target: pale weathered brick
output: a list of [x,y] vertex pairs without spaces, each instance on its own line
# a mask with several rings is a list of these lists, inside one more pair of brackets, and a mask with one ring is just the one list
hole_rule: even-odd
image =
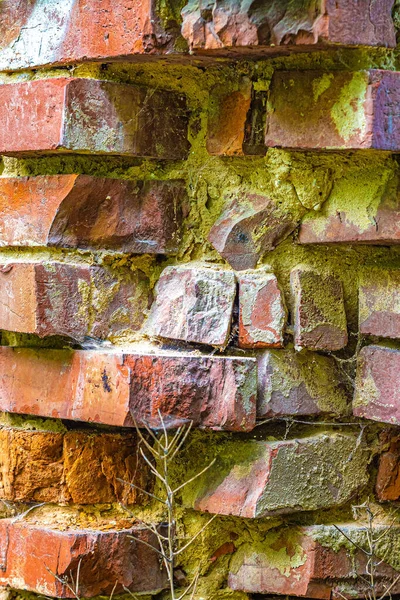
[[272,78],[270,98],[270,109],[267,114],[266,139],[266,146],[300,149],[375,149],[397,151],[400,147],[400,128],[396,116],[396,108],[400,99],[400,74],[396,72],[377,70],[370,71],[325,73],[313,71],[304,71],[276,72]]
[[219,430],[251,430],[255,425],[256,414],[257,380],[256,361],[251,358],[206,356],[178,353],[163,353],[159,355],[147,353],[130,354],[114,351],[79,351],[1,347],[0,352],[0,410],[11,412],[99,423],[116,426],[133,426],[133,418],[139,425],[160,426],[158,409],[162,414],[168,428],[191,421],[197,426]]
[[400,425],[400,351],[394,349],[377,346],[366,346],[360,351],[357,362],[357,370],[355,392],[353,406],[353,411],[356,416],[393,424]]
[[177,252],[180,238],[180,226],[182,218],[182,201],[185,197],[183,181],[132,181],[73,174],[48,176],[0,178],[0,246],[53,246],[60,247],[113,249],[121,252],[173,254]]
[[[357,436],[329,432],[310,437],[277,442],[245,441],[231,441],[219,446],[215,463],[206,473],[184,489],[183,501],[186,506],[202,511],[218,514],[253,518],[321,509],[337,506],[345,502],[368,482],[367,471],[368,453],[364,447],[357,442]],[[208,458],[199,450],[201,459],[197,461],[197,467]],[[193,444],[190,449],[191,456],[196,455],[196,448]]]
[[[11,519],[0,519],[0,554],[1,558],[0,585],[7,585],[18,590],[26,590],[50,597],[74,598],[74,590],[79,573],[79,593],[84,597],[90,597],[123,592],[125,588],[132,592],[156,593],[167,586],[165,571],[160,567],[158,554],[143,543],[133,540],[132,535],[157,548],[156,535],[140,525],[118,530],[117,528],[105,530],[87,529],[82,530],[45,525],[35,522],[15,521]],[[69,586],[62,583],[64,578]]]
[[184,265],[167,267],[162,273],[155,289],[156,296],[145,327],[145,333],[151,336],[222,347],[226,346],[229,338],[233,307],[236,291],[236,285],[234,273],[230,271],[199,266]]
[[283,295],[279,287],[276,277],[273,273],[260,269],[240,273],[238,277],[239,287],[239,346],[243,348],[250,348],[283,347],[284,334],[287,318],[287,312]]
[[62,77],[0,85],[0,150],[2,154],[14,155],[40,153],[63,153],[67,152],[139,156],[166,159],[182,159],[186,157],[189,147],[187,136],[187,115],[185,98],[179,94],[129,85],[91,79],[69,78]]
[[182,32],[192,50],[220,53],[230,49],[235,50],[235,57],[238,51],[276,49],[280,46],[314,46],[339,45],[396,46],[395,35],[391,12],[394,0],[366,0],[361,7],[352,0],[329,0],[317,5],[310,0],[300,4],[284,0],[277,3],[269,1],[262,2],[239,0],[235,2],[220,0],[209,0],[205,2],[197,0],[189,0],[182,11],[183,19]]
[[299,266],[292,270],[290,278],[293,300],[294,322],[294,337],[296,349],[307,348],[311,350],[326,350],[331,351],[338,350],[346,346],[348,341],[347,324],[343,295],[342,282],[329,274],[322,275],[310,268]]
[[282,213],[277,204],[268,197],[256,194],[248,194],[242,193],[240,199],[234,199],[228,206],[210,230],[208,239],[221,256],[236,270],[253,269],[263,254],[272,250],[292,232],[297,226],[298,222],[289,214]]
[[[0,432],[0,498],[7,501],[70,503],[82,504],[120,502],[131,505],[144,497],[128,484],[134,483],[143,489],[147,487],[151,480],[145,463],[140,456],[136,435],[100,434],[76,431],[64,432],[36,431],[8,428],[3,428]],[[120,480],[127,482],[125,486]]]
[[257,413],[257,418],[267,418],[284,416],[319,415],[327,414],[339,416],[347,414],[349,395],[339,371],[333,358],[307,351],[297,352],[290,348],[283,350],[268,350],[259,355],[258,362],[258,383],[259,387]]
[[[242,544],[231,560],[228,582],[229,587],[235,590],[253,593],[278,594],[326,600],[344,598],[364,598],[369,594],[368,558],[367,554],[369,550],[367,528],[356,524],[337,524],[342,533],[332,525],[316,525],[305,527],[287,527],[271,530],[256,548],[250,543]],[[378,525],[372,530],[375,538],[381,537],[380,543],[376,544],[375,590],[377,594],[384,596],[389,587],[396,582],[391,589],[392,593],[398,593],[400,589],[396,568],[400,542],[400,528]],[[352,546],[345,536],[353,540],[358,547]]]

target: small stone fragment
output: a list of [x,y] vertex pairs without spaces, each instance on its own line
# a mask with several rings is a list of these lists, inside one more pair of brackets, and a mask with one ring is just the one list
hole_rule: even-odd
[[335,362],[333,358],[307,351],[295,352],[291,347],[284,350],[267,350],[260,355],[258,361],[258,383],[259,387],[257,413],[257,418],[266,418],[286,416],[305,416],[330,415],[341,416],[348,413],[348,393]]
[[234,273],[226,270],[184,265],[167,267],[162,273],[155,289],[156,296],[145,327],[145,333],[150,336],[172,339],[220,347],[225,347],[229,339],[234,299],[236,294],[236,285]]
[[358,356],[354,398],[353,405],[353,412],[355,416],[391,424],[400,425],[400,350],[371,345],[362,348]]
[[287,312],[283,295],[279,287],[277,279],[274,274],[261,269],[242,273],[238,276],[239,288],[239,347],[244,348],[254,348],[283,347],[284,330],[287,318]]
[[300,266],[292,270],[290,279],[294,308],[294,336],[296,349],[307,348],[311,350],[322,350],[333,351],[338,350],[346,346],[348,341],[346,314],[344,304],[342,282],[330,275],[322,275],[307,267]]
[[236,270],[253,269],[262,255],[272,250],[290,234],[298,225],[289,214],[281,214],[274,201],[267,197],[254,194],[247,194],[242,198],[233,200],[210,230],[208,239],[213,246],[228,263]]
[[[218,446],[215,464],[208,469],[205,475],[186,487],[183,493],[183,502],[185,506],[201,511],[217,514],[254,518],[322,509],[341,505],[353,496],[355,492],[364,487],[368,480],[367,470],[368,454],[365,448],[357,442],[357,436],[334,433],[322,433],[311,437],[278,442],[241,441],[227,442]],[[196,447],[191,447],[192,457]]]

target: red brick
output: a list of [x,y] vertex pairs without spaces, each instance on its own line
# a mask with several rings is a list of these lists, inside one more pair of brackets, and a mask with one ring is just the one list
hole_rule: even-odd
[[229,338],[234,299],[236,294],[236,285],[234,273],[226,270],[197,266],[184,265],[167,267],[162,273],[155,289],[156,296],[145,327],[145,333],[152,337],[180,340],[219,347],[226,347]]
[[257,418],[266,418],[286,416],[319,415],[329,414],[338,416],[348,414],[348,393],[334,359],[317,353],[308,351],[296,352],[291,348],[283,350],[268,350],[259,355],[258,364],[258,383],[259,387],[257,413]]
[[365,273],[362,277],[359,292],[359,328],[361,333],[369,335],[391,338],[400,338],[400,300],[399,296],[400,280],[400,270],[390,270],[374,269]]
[[357,363],[357,370],[353,410],[355,416],[371,419],[376,421],[400,425],[400,351],[378,346],[366,346],[360,351]]
[[182,198],[186,195],[182,181],[131,181],[72,174],[66,175],[8,178],[0,178],[0,246],[48,246],[82,248],[105,248],[123,252],[172,254],[177,252],[180,238],[180,226],[182,218]]
[[140,426],[144,423],[159,428],[158,409],[163,414],[168,428],[193,420],[195,426],[212,429],[251,430],[255,424],[257,385],[256,362],[252,358],[218,357],[174,353],[152,354],[124,354],[120,352],[82,351],[14,348],[2,347],[0,353],[0,410],[41,416],[99,423],[116,426],[133,426],[132,415]]
[[307,267],[300,266],[292,270],[290,277],[294,308],[294,333],[295,345],[297,349],[306,348],[313,350],[324,350],[333,351],[338,350],[346,346],[348,340],[346,314],[344,304],[342,283],[331,275],[322,275]]
[[[379,204],[375,209],[368,194],[364,194],[365,204],[359,206],[359,214],[346,210],[345,204],[341,210],[334,206],[331,210],[323,208],[322,214],[312,215],[307,215],[300,226],[298,240],[300,244],[339,244],[343,243],[383,245],[395,245],[400,243],[400,223],[399,194],[397,188],[388,194],[385,189]],[[386,187],[386,182],[382,178],[381,185]],[[368,221],[366,224],[364,215],[368,215]]]
[[[353,548],[349,549],[350,542],[332,525],[318,525],[295,528],[282,528],[270,531],[256,549],[248,543],[241,546],[231,561],[228,582],[230,589],[252,593],[281,594],[326,600],[342,598],[366,598],[370,590],[367,563],[369,550],[366,528],[355,524],[339,524],[340,529],[367,552]],[[376,538],[381,535],[385,541],[377,545],[376,554],[377,558],[386,560],[379,563],[375,570],[376,582],[376,593],[384,596],[386,591],[397,577],[397,572],[389,563],[396,564],[400,538],[399,527],[389,528],[382,526],[376,526],[373,533]],[[400,581],[391,590],[392,594],[400,592]]]
[[[216,514],[255,518],[329,508],[343,504],[367,483],[368,452],[357,444],[357,436],[332,433],[322,433],[311,437],[273,442],[253,441],[232,441],[219,444],[215,464],[193,483],[186,487],[182,497],[184,505],[197,510]],[[193,444],[190,449],[191,456],[196,456],[197,448]],[[198,452],[200,457],[204,452],[204,448]]]
[[0,265],[0,328],[6,330],[27,333],[34,333],[42,337],[50,335],[63,335],[78,339],[82,339],[89,329],[89,304],[85,301],[83,289],[90,289],[90,269],[86,266],[71,265],[53,262],[45,263],[12,263]]
[[87,0],[84,4],[70,0],[59,0],[48,7],[44,4],[17,2],[13,0],[4,0],[2,7],[2,17],[0,25],[0,33],[2,41],[2,49],[0,53],[0,70],[22,69],[47,64],[62,64],[87,60],[99,60],[124,58],[129,59],[139,55],[166,53],[172,51],[178,31],[177,24],[168,23],[168,30],[164,29],[154,0],[103,0],[99,3],[95,0]]
[[324,73],[312,71],[275,72],[272,81],[269,101],[271,107],[267,115],[266,146],[300,149],[375,149],[397,151],[400,147],[400,126],[397,121],[395,108],[400,100],[400,73],[380,70],[369,71]]
[[8,263],[0,265],[0,329],[17,332],[36,334],[41,337],[53,335],[69,336],[79,341],[87,335],[103,338],[128,331],[132,332],[140,328],[150,301],[149,280],[139,269],[121,278],[100,267],[83,265],[74,265],[51,261],[41,263],[28,262]]
[[243,144],[245,137],[245,125],[248,111],[250,110],[252,94],[252,85],[250,79],[244,79],[236,90],[227,91],[226,84],[222,86],[220,85],[212,90],[209,110],[210,114],[208,124],[208,130],[206,144],[208,153],[212,155],[223,155],[227,156],[244,155]]
[[400,436],[395,433],[397,432],[388,430],[380,433],[380,443],[383,450],[379,456],[379,463],[376,482],[376,494],[379,501],[397,501],[400,497]]
[[150,480],[148,469],[139,454],[136,435],[98,434],[75,431],[65,432],[35,431],[7,428],[0,430],[0,499],[21,502],[49,502],[66,504],[70,503],[81,504],[121,502],[125,504],[131,504],[144,499],[134,489],[118,480],[134,483],[143,489],[149,486]]
[[295,46],[303,47],[312,46],[341,45],[396,46],[394,27],[391,14],[394,0],[366,0],[361,7],[352,0],[328,0],[317,7],[312,1],[304,2],[301,6],[286,0],[275,3],[266,2],[260,3],[241,0],[235,3],[212,0],[204,6],[196,0],[189,0],[182,12],[183,16],[182,32],[192,51],[223,54],[230,49],[237,55],[238,51],[276,50],[280,46],[286,47]]
[[[1,555],[0,585],[8,585],[14,589],[30,591],[47,596],[63,598],[73,598],[74,583],[79,572],[79,593],[84,597],[93,597],[101,594],[109,596],[113,589],[116,594],[123,592],[126,587],[132,592],[156,592],[165,587],[167,582],[164,570],[160,566],[157,553],[144,544],[132,539],[132,535],[156,547],[155,534],[145,530],[143,526],[136,525],[128,529],[120,530],[70,529],[66,530],[36,523],[3,519],[0,522],[0,545]],[[73,589],[60,582],[64,577]]]
[[287,318],[287,312],[283,295],[280,289],[275,275],[260,269],[241,273],[238,278],[239,284],[239,346],[243,348],[253,348],[282,347],[284,334]]
[[296,228],[298,223],[291,215],[282,213],[274,201],[267,197],[255,194],[243,194],[240,199],[234,199],[211,228],[208,239],[221,256],[236,270],[253,269],[262,255],[272,250]]
[[0,85],[0,153],[8,155],[14,155],[38,153],[63,153],[67,152],[139,156],[164,159],[182,159],[186,157],[189,146],[187,139],[187,116],[185,99],[178,94],[134,86],[90,79],[68,78],[52,78],[41,80]]

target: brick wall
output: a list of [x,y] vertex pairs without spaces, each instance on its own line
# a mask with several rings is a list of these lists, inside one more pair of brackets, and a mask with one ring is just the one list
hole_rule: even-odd
[[[241,0],[29,0],[3,0],[0,4],[0,593],[9,599],[118,597],[167,600],[168,579],[156,551],[157,537],[143,523],[161,531],[166,517],[156,498],[158,485],[141,453],[144,445],[135,427],[160,429],[160,413],[169,430],[192,421],[193,429],[169,470],[174,485],[181,486],[214,461],[210,469],[181,489],[177,505],[177,534],[184,541],[199,536],[175,564],[178,583],[200,575],[194,600],[247,600],[281,595],[320,599],[369,597],[367,536],[376,536],[375,592],[378,596],[400,593],[400,522],[394,510],[400,500],[400,69],[396,41],[400,13],[395,0],[255,1]],[[203,532],[208,512],[217,516]],[[375,515],[368,534],[368,510]]]

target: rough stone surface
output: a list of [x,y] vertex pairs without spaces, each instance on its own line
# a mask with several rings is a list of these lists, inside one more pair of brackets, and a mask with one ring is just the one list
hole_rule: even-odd
[[163,270],[155,290],[156,295],[145,329],[146,334],[151,336],[222,347],[226,346],[229,338],[233,307],[236,291],[235,275],[230,271],[192,266],[170,266]]
[[[101,594],[109,596],[114,588],[115,593],[122,593],[126,587],[132,592],[156,592],[167,586],[165,572],[160,568],[158,556],[155,551],[144,544],[132,539],[134,536],[156,547],[156,535],[137,525],[125,530],[65,530],[29,522],[0,519],[0,549],[1,555],[0,585],[9,585],[18,590],[26,590],[50,597],[74,598],[72,581],[76,581],[79,572],[79,588],[83,597],[93,597]],[[67,580],[72,590],[62,582],[63,577]]]
[[297,221],[293,220],[290,214],[282,214],[273,200],[267,197],[255,194],[245,194],[242,198],[233,200],[210,230],[208,238],[212,245],[229,264],[236,270],[253,269],[263,254],[272,250],[292,232],[297,227]]
[[244,348],[260,348],[275,347],[279,348],[283,346],[285,325],[287,320],[287,312],[283,295],[279,287],[276,276],[263,270],[255,270],[242,273],[238,276],[239,288],[239,347]]
[[396,117],[396,107],[400,98],[400,73],[380,70],[367,71],[324,73],[312,71],[282,72],[275,72],[271,85],[271,91],[269,100],[271,108],[267,115],[266,138],[266,146],[300,149],[376,149],[396,151],[400,148],[400,129]]
[[79,248],[107,248],[123,252],[172,254],[177,252],[180,238],[180,226],[182,218],[182,200],[186,197],[182,181],[130,181],[73,174],[67,175],[9,178],[0,178],[0,210],[2,217],[0,225],[0,246],[49,246]]
[[0,50],[0,70],[22,69],[49,64],[62,64],[85,60],[99,60],[124,58],[129,59],[136,55],[165,53],[173,49],[175,39],[178,32],[171,27],[164,29],[154,0],[107,0],[99,3],[95,0],[89,0],[84,4],[70,0],[56,0],[49,6],[41,2],[34,3],[16,2],[12,0],[5,0],[2,4],[0,26],[1,43]]
[[136,434],[125,435],[71,431],[64,433],[57,433],[46,431],[34,431],[3,428],[0,432],[0,498],[11,501],[26,502],[43,502],[88,504],[95,503],[107,503],[119,501],[125,504],[131,504],[144,499],[136,490],[118,480],[134,483],[143,489],[149,486],[150,479],[148,470],[138,451]]
[[306,2],[283,0],[277,3],[267,0],[262,3],[252,0],[241,0],[234,2],[227,0],[209,0],[205,3],[198,0],[189,0],[182,12],[183,18],[182,32],[192,50],[215,51],[227,49],[234,49],[242,51],[249,47],[256,48],[283,46],[321,46],[333,44],[345,45],[396,46],[395,35],[391,12],[394,0],[366,1],[362,7],[355,5],[352,0],[328,1],[318,5],[310,0]]
[[190,146],[187,140],[187,119],[186,102],[183,96],[174,93],[92,79],[68,78],[51,78],[40,80],[0,85],[0,153],[14,155],[38,153],[62,153],[66,152],[125,155],[164,159],[184,159]]
[[374,269],[363,274],[360,284],[359,293],[359,328],[361,333],[369,335],[391,338],[400,338],[400,270],[390,270]]
[[313,350],[324,350],[333,351],[338,350],[346,346],[348,341],[346,314],[344,304],[342,282],[330,275],[321,275],[312,269],[299,266],[292,270],[290,278],[294,310],[295,345],[297,349],[306,348]]
[[14,348],[2,347],[0,353],[0,410],[41,416],[100,423],[116,426],[133,426],[133,417],[140,426],[144,423],[157,428],[160,424],[158,413],[160,409],[167,426],[171,427],[193,420],[195,426],[213,429],[250,430],[255,426],[256,410],[257,380],[256,361],[250,358],[211,357],[172,353],[159,355],[149,354],[124,354],[120,352],[80,351]]
[[130,273],[123,279],[100,267],[62,263],[54,261],[47,261],[42,263],[30,262],[7,263],[0,265],[0,328],[9,331],[36,334],[41,337],[56,335],[67,336],[79,341],[88,335],[103,338],[126,331],[136,331],[142,324],[151,300],[148,279],[140,269]]
[[309,351],[295,352],[291,347],[284,350],[269,350],[260,354],[258,361],[258,383],[259,387],[257,413],[257,418],[267,418],[285,416],[299,416],[303,415],[314,416],[325,414],[339,416],[347,413],[348,393],[333,358],[328,357]]
[[365,485],[368,479],[366,469],[369,456],[364,447],[357,445],[356,436],[332,433],[322,433],[311,437],[286,441],[268,442],[249,441],[245,442],[229,442],[221,447],[213,466],[191,486],[185,488],[183,500],[185,505],[197,510],[218,514],[253,518],[321,509],[340,505],[348,500],[354,493]]
[[[367,555],[361,550],[353,549],[349,553],[349,543],[343,535],[332,526],[316,525],[307,527],[275,529],[268,533],[263,541],[257,545],[247,544],[242,545],[231,561],[228,583],[231,589],[252,593],[263,593],[305,597],[326,600],[342,598],[364,598],[368,594],[369,586],[367,575]],[[377,545],[376,555],[382,561],[376,568],[376,593],[383,594],[396,579],[397,571],[392,565],[397,563],[397,554],[400,541],[400,531],[397,526],[391,530],[379,525],[374,531],[375,537],[382,535],[386,542]],[[339,524],[340,530],[362,548],[368,551],[367,532],[365,527],[349,524]],[[400,581],[393,587],[400,591]]]
[[400,425],[400,351],[389,348],[374,346],[366,346],[360,351],[357,363],[357,370],[353,410],[355,416],[367,418],[372,420]]
[[392,431],[388,430],[380,433],[380,441],[382,452],[379,457],[379,463],[376,482],[376,492],[377,496],[380,501],[398,501],[400,497],[400,437],[395,430]]

